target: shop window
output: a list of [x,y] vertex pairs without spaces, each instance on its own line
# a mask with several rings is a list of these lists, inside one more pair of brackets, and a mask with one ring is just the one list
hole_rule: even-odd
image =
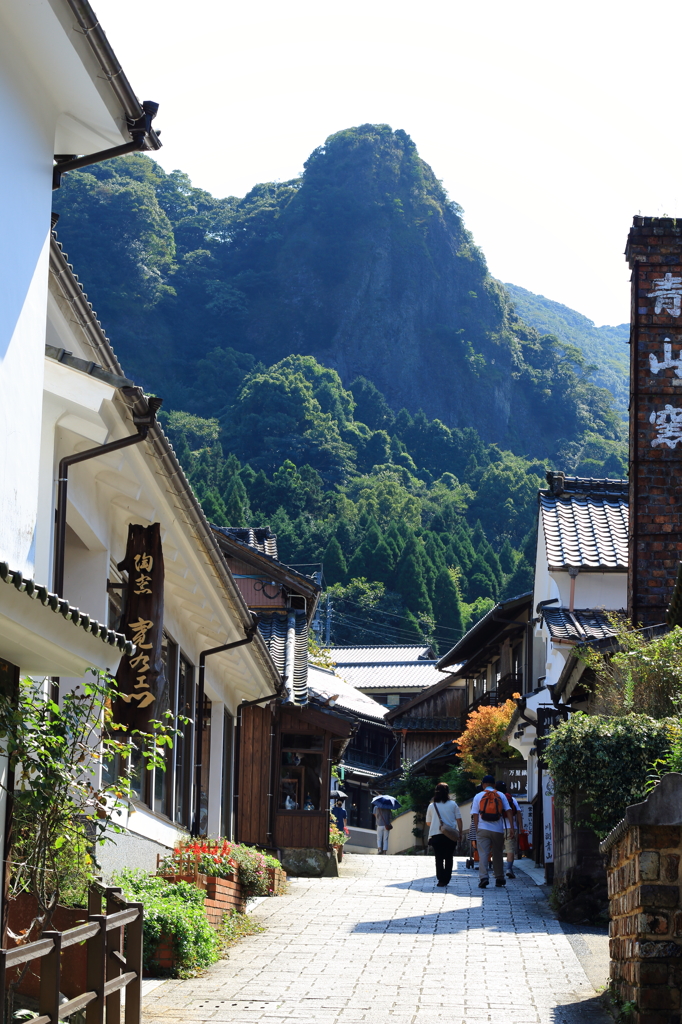
[[283,733],[281,737],[281,753],[279,795],[278,806],[280,810],[297,810],[312,811],[321,810],[322,776],[324,737],[304,734]]
[[[210,700],[204,697],[201,744],[199,754],[201,766],[201,789],[199,795],[199,835],[206,835],[208,830],[208,805],[210,762],[211,726],[212,705]],[[198,701],[197,703],[197,714],[198,712]]]
[[191,800],[192,788],[194,713],[195,702],[194,691],[195,687],[194,676],[194,667],[181,655],[179,661],[178,681],[177,714],[188,719],[187,723],[178,723],[179,734],[176,738],[175,749],[175,822],[189,828],[191,825]]
[[224,710],[222,772],[222,795],[221,818],[221,835],[232,839],[232,777],[233,767],[232,760],[233,738],[233,718],[228,712]]
[[[154,717],[165,723],[169,720],[164,717],[167,711],[175,711],[176,685],[178,650],[177,646],[164,630],[162,645],[162,659],[164,674],[164,682],[158,698],[158,704]],[[154,769],[153,800],[153,809],[159,813],[171,817],[171,801],[173,789],[173,748],[165,748],[164,753],[165,771]]]

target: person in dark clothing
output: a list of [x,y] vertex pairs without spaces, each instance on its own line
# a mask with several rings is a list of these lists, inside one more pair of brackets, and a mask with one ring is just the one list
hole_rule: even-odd
[[331,813],[335,820],[336,825],[339,831],[344,832],[345,824],[347,817],[347,813],[343,806],[343,802],[340,798],[335,801],[335,806],[331,809]]
[[454,831],[458,831],[461,841],[462,831],[462,822],[461,813],[456,803],[449,798],[449,786],[445,783],[438,783],[435,790],[433,799],[427,810],[426,822],[429,826],[429,837],[428,842],[435,854],[437,883],[438,887],[444,887],[448,885],[451,879],[456,842],[440,831],[441,823]]

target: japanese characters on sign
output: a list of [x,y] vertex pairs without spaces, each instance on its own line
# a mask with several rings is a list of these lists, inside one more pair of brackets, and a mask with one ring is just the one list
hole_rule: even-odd
[[662,411],[652,412],[649,417],[649,422],[655,426],[656,435],[651,441],[651,446],[666,445],[670,448],[675,448],[682,439],[682,408],[675,408],[667,403]]
[[128,572],[128,580],[124,624],[127,636],[135,645],[135,654],[122,658],[117,676],[120,697],[117,719],[130,727],[144,729],[155,710],[154,706],[163,683],[163,670],[162,653],[164,570],[159,523],[147,527],[137,524],[130,524],[125,558],[117,567]]
[[682,349],[677,359],[673,358],[671,339],[665,337],[663,347],[663,359],[660,361],[654,353],[649,353],[649,361],[651,372],[656,376],[662,369],[674,368],[677,379],[672,379],[672,385],[682,385]]
[[663,278],[658,278],[653,281],[653,290],[646,295],[655,299],[654,313],[658,316],[664,311],[675,317],[679,317],[682,310],[682,277],[673,276],[669,271]]

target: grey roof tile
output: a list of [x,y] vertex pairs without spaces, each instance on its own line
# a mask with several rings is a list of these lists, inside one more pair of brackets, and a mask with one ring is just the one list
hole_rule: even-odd
[[[305,612],[299,610],[295,613],[295,644],[293,686],[293,703],[304,705],[307,701],[308,643],[308,626]],[[259,631],[280,674],[284,675],[288,620],[288,613],[259,614]]]
[[272,534],[269,527],[255,528],[215,527],[231,538],[275,559],[278,559],[277,536]]
[[43,606],[48,607],[55,613],[59,613],[68,621],[119,650],[125,655],[131,656],[136,650],[135,645],[122,634],[100,623],[76,607],[70,605],[68,601],[48,591],[47,587],[36,584],[33,579],[24,577],[19,571],[12,570],[6,562],[0,562],[0,579],[7,584],[12,584],[20,593],[24,593],[30,598],[39,601]]
[[[450,673],[438,671],[435,667],[436,661],[423,661],[421,662],[398,662],[382,664],[373,663],[367,664],[352,664],[336,663],[337,672],[353,686],[362,690],[381,689],[386,690],[408,688],[419,690],[427,688],[444,679],[450,677]],[[332,649],[332,659],[336,660]]]
[[626,571],[628,566],[628,504],[626,498],[596,498],[581,494],[553,497],[541,491],[540,498],[541,518],[544,532],[547,558],[550,569],[561,569],[575,566],[584,570]]
[[434,654],[433,649],[426,644],[397,646],[389,645],[360,645],[344,647],[331,647],[330,652],[336,664],[345,666],[355,664],[370,665],[368,664],[410,663],[433,660]]
[[552,639],[573,641],[577,643],[607,639],[615,635],[616,631],[609,621],[605,613],[598,610],[582,609],[571,612],[566,608],[546,606],[543,611],[543,616]]

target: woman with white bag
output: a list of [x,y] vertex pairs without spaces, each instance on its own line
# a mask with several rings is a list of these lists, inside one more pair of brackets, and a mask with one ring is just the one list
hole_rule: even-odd
[[429,835],[428,842],[432,847],[435,854],[437,883],[438,887],[446,887],[451,879],[454,855],[457,843],[462,838],[462,819],[458,804],[449,798],[449,786],[445,783],[438,783],[435,789],[433,800],[428,807],[426,815],[426,822],[429,826]]

